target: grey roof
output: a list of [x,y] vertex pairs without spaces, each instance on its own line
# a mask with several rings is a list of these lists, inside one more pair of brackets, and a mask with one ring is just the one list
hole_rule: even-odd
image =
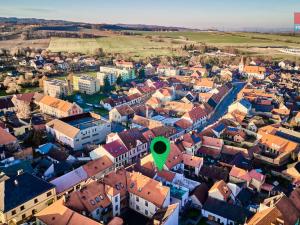
[[0,183],[0,210],[3,212],[7,212],[42,194],[54,188],[54,185],[51,184],[35,176],[28,173],[24,173],[22,174],[4,181]]

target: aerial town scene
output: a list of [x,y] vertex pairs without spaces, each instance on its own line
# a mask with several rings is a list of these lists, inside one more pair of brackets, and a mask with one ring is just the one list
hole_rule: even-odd
[[295,0],[276,1],[196,0],[139,0],[82,1],[54,0],[1,1],[0,14],[0,224],[7,225],[267,225],[300,225],[300,2]]

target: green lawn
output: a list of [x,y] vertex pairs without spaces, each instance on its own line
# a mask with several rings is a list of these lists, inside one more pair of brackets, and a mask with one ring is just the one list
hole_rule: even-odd
[[[66,97],[66,100],[70,102],[76,102],[79,106],[83,108],[84,109],[92,107],[87,105],[85,104],[87,103],[95,105],[93,104],[95,104],[99,105],[101,100],[106,98],[106,96],[102,93],[97,93],[93,95],[89,95],[77,93],[73,93],[75,94]],[[90,110],[101,115],[105,115],[109,112],[107,110],[103,109],[95,108],[93,108]],[[82,104],[78,102],[78,98],[75,97],[78,95],[80,95],[82,100]]]

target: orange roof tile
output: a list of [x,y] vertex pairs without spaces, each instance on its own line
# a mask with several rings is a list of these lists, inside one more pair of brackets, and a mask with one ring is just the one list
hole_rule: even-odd
[[196,168],[202,167],[201,166],[203,163],[203,158],[195,156],[194,156],[187,154],[183,154],[183,161],[184,165],[190,166]]

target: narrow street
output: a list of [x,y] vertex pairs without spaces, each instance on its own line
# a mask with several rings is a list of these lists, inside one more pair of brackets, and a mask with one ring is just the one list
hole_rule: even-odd
[[245,84],[245,82],[235,82],[231,84],[233,84],[233,87],[229,94],[225,96],[225,97],[217,107],[215,110],[215,111],[211,117],[208,121],[208,123],[198,129],[199,132],[203,130],[206,127],[214,123],[227,113],[228,109],[228,108],[235,100],[237,96],[237,95],[244,86]]

